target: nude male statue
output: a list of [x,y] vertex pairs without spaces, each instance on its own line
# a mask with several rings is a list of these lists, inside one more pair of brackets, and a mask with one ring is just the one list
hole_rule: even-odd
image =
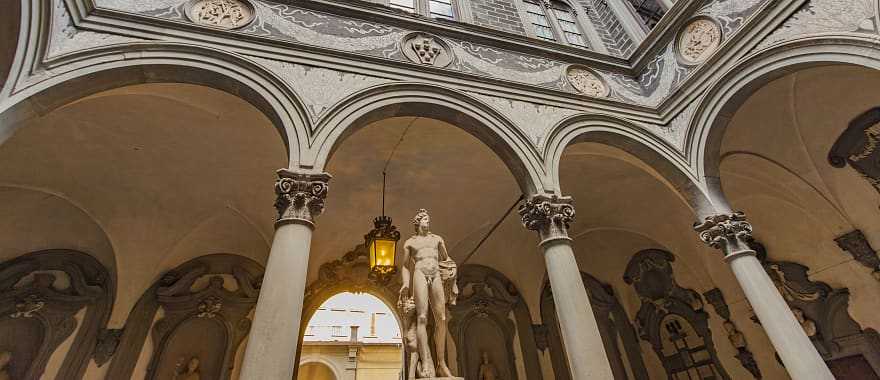
[[[446,360],[446,340],[448,319],[446,306],[447,302],[453,302],[457,291],[455,284],[455,264],[448,254],[444,240],[430,232],[430,217],[425,209],[420,209],[412,221],[416,233],[404,242],[403,263],[401,271],[403,285],[399,293],[402,298],[412,297],[415,303],[416,337],[420,365],[419,378],[446,377],[454,377],[448,367]],[[437,357],[436,366],[432,359],[427,330],[427,325],[429,306],[434,318],[434,346]]]

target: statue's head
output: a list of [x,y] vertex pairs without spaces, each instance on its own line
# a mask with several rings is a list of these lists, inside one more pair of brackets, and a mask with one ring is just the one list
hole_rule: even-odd
[[199,368],[200,362],[198,358],[196,357],[192,357],[188,363],[187,367],[189,373],[195,372]]
[[412,223],[416,232],[424,231],[427,232],[430,227],[430,217],[426,209],[419,209],[416,215],[412,218]]
[[489,362],[489,357],[487,352],[483,351],[482,354],[482,360],[484,364],[488,364]]

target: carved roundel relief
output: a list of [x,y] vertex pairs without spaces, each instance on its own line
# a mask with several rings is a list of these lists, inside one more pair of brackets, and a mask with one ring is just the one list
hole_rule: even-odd
[[401,45],[402,53],[411,61],[418,64],[437,67],[444,67],[450,64],[453,58],[452,51],[447,43],[438,37],[425,33],[416,32],[405,36]]
[[567,70],[566,77],[573,88],[581,94],[593,97],[605,97],[609,95],[609,88],[601,78],[593,71],[585,67],[579,66],[570,66]]
[[722,31],[719,24],[712,19],[707,17],[700,17],[689,22],[680,32],[676,46],[679,58],[684,64],[691,65],[699,64],[704,62],[715,52],[722,42]]
[[255,8],[246,0],[192,0],[186,10],[186,14],[191,21],[197,24],[226,29],[237,29],[245,26],[255,19]]

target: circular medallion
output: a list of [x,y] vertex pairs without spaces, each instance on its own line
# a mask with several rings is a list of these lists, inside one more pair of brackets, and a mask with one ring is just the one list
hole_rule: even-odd
[[593,97],[605,97],[609,95],[609,89],[596,73],[586,67],[572,66],[568,68],[566,76],[571,86],[581,94]]
[[720,26],[712,19],[706,17],[702,17],[693,20],[686,25],[679,35],[678,42],[676,47],[680,58],[683,63],[690,65],[695,65],[705,62],[719,47],[722,40],[722,32]]
[[228,29],[233,29],[240,28],[250,23],[255,17],[255,11],[251,4],[246,1],[238,0],[194,0],[187,9],[187,15],[191,21],[197,24]]
[[452,62],[452,51],[446,43],[438,37],[426,33],[417,32],[408,34],[404,37],[401,46],[403,55],[413,62],[424,65],[439,67],[444,67],[448,65]]

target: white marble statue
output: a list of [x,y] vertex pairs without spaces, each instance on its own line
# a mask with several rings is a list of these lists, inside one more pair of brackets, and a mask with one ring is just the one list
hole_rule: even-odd
[[[407,350],[416,349],[417,353],[408,352],[410,363],[409,380],[418,378],[453,377],[446,360],[446,341],[448,317],[447,304],[454,304],[459,292],[455,283],[456,265],[449,255],[443,239],[429,231],[430,217],[425,209],[420,209],[412,221],[415,228],[415,234],[404,242],[401,273],[402,277],[402,285],[398,304],[404,319],[404,325]],[[433,339],[429,339],[427,329],[429,310],[433,313]],[[436,361],[432,360],[431,349],[431,340],[437,356]],[[415,334],[409,334],[414,325]]]

